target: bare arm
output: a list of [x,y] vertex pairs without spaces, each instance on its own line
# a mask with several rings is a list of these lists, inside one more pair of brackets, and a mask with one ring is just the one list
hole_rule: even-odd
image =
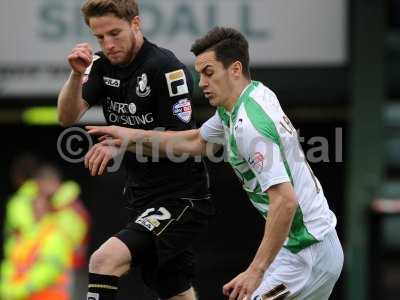
[[192,129],[194,130],[178,131],[166,131],[162,132],[158,131],[146,131],[144,134],[144,147],[149,148],[159,147],[160,151],[167,154],[172,153],[175,155],[181,155],[188,154],[192,156],[199,155],[206,155],[208,151],[215,151],[213,144],[209,144],[201,137],[199,129]]
[[115,126],[87,126],[86,128],[90,134],[96,135],[100,135],[101,142],[90,149],[85,158],[85,165],[90,171],[93,176],[98,175],[102,175],[109,161],[118,154],[128,151],[149,156],[159,155],[172,158],[171,154],[174,156],[189,155],[193,156],[198,155],[204,155],[216,150],[218,145],[207,143],[202,137],[198,129],[182,131],[168,131],[144,130],[127,128]]
[[72,51],[72,52],[68,57],[68,61],[71,67],[72,71],[67,81],[61,90],[58,97],[58,117],[59,121],[62,126],[69,126],[78,121],[83,114],[89,107],[82,97],[82,82],[85,71],[90,65],[92,62],[92,50],[89,44],[78,44]]
[[261,283],[264,274],[271,264],[283,246],[286,239],[289,233],[290,229],[298,204],[291,183],[283,183],[270,187],[267,192],[270,199],[270,205],[268,215],[266,219],[265,229],[263,238],[255,256],[252,262],[246,271],[240,274],[223,287],[223,293],[227,296],[229,296],[229,300],[239,300],[248,299]]
[[86,111],[89,107],[87,103],[82,98],[82,79],[83,75],[72,72],[71,73],[69,78],[62,88],[58,97],[58,117],[60,124],[64,127],[69,126],[77,122]]
[[105,137],[112,137],[114,145],[127,147],[129,151],[136,152],[137,147],[142,147],[148,150],[159,149],[159,152],[166,154],[170,153],[176,155],[181,155],[188,154],[192,156],[199,155],[205,155],[209,153],[214,152],[218,149],[218,146],[214,144],[208,143],[202,137],[199,129],[180,131],[165,131],[147,130],[133,129],[115,126],[87,126],[88,133]]
[[264,235],[261,243],[250,267],[255,270],[264,273],[270,265],[282,247],[288,235],[298,204],[297,200],[296,200],[292,185],[289,183],[283,183],[270,187],[267,192],[270,200],[270,209],[266,221]]

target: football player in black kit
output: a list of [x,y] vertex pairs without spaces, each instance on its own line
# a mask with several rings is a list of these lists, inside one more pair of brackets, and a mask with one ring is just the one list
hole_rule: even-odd
[[[101,104],[108,124],[143,129],[164,128],[168,130],[185,130],[194,128],[191,105],[191,94],[193,86],[190,73],[171,51],[159,47],[145,39],[140,31],[141,21],[136,0],[87,0],[81,8],[86,22],[103,51],[93,54],[90,44],[78,44],[67,58],[72,71],[58,97],[58,113],[61,126],[73,125],[91,105]],[[91,255],[89,266],[89,287],[87,300],[107,300],[116,299],[119,278],[133,267],[141,265],[144,282],[158,293],[160,299],[195,300],[195,294],[191,284],[194,262],[191,244],[196,236],[203,231],[213,211],[208,188],[208,175],[204,164],[189,160],[179,163],[175,163],[165,158],[160,158],[159,162],[140,162],[133,152],[126,152],[123,163],[127,171],[126,193],[132,214],[130,221],[125,228],[105,242],[100,248]],[[102,161],[105,156],[115,155],[119,150],[111,145],[99,143],[88,152],[85,163],[93,176],[102,174],[106,166],[91,168],[95,162]]]

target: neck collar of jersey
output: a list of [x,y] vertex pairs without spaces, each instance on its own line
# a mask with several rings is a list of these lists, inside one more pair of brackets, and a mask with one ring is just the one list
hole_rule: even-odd
[[151,44],[144,36],[143,41],[143,43],[141,47],[132,61],[132,62],[127,65],[123,66],[117,66],[122,70],[130,70],[135,69],[145,62],[145,60],[149,53],[149,51],[147,51],[151,48]]
[[236,120],[237,114],[240,107],[243,102],[256,87],[258,86],[259,82],[255,81],[251,81],[244,89],[236,102],[232,110],[231,115],[233,122],[237,121]]

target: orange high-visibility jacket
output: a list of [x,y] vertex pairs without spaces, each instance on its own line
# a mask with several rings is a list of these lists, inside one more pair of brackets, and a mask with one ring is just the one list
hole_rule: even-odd
[[72,204],[79,192],[79,188],[71,182],[63,184],[52,200],[57,211],[51,213],[39,222],[35,222],[31,210],[31,204],[36,195],[35,182],[27,182],[16,194],[11,200],[7,208],[7,214],[5,230],[5,258],[0,269],[0,299],[15,300],[27,300],[68,299],[68,276],[75,251],[81,244],[86,235],[88,228],[88,222],[76,209]]

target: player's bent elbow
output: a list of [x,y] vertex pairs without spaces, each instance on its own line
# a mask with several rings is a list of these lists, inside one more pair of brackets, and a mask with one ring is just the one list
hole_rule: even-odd
[[74,121],[69,118],[68,118],[63,115],[59,114],[58,117],[58,122],[61,127],[68,127],[74,124]]
[[295,197],[289,196],[285,196],[283,200],[284,200],[284,204],[286,209],[289,213],[294,214],[299,206],[299,204]]

